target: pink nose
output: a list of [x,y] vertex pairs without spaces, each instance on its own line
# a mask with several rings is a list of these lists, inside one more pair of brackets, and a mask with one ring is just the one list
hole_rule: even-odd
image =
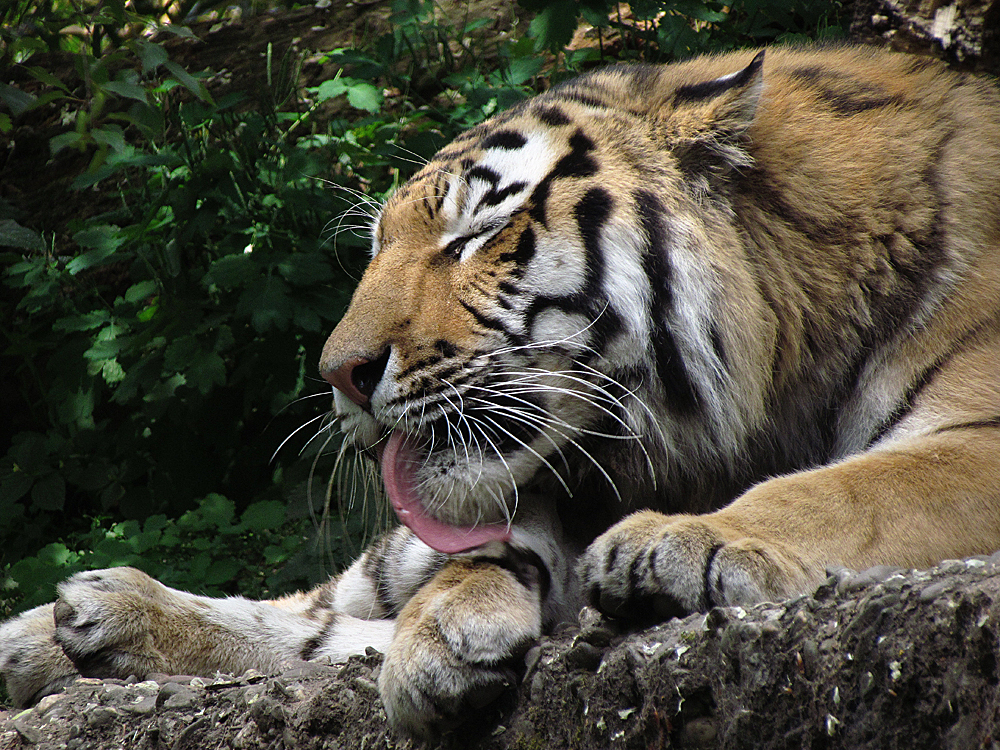
[[361,359],[355,359],[347,362],[339,368],[331,372],[321,372],[322,376],[334,387],[340,391],[356,404],[363,405],[368,402],[370,394],[366,395],[353,383],[352,374],[357,367],[367,364],[369,360]]
[[389,357],[388,349],[383,355],[373,360],[359,357],[347,361],[332,371],[321,371],[324,378],[356,404],[363,406],[367,404],[383,376]]

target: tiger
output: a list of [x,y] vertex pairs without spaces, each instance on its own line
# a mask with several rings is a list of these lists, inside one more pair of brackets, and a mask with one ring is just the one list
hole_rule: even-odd
[[531,644],[587,607],[635,627],[717,607],[785,600],[822,584],[831,565],[859,569],[881,564],[918,568],[1000,549],[1000,93],[992,82],[958,73],[931,59],[848,45],[737,51],[667,65],[617,64],[558,84],[457,136],[385,201],[371,225],[371,259],[346,312],[325,343],[318,369],[331,386],[338,427],[363,461],[376,462],[399,524],[372,543],[347,570],[313,590],[274,600],[214,599],[171,589],[131,567],[80,573],[59,585],[57,602],[30,611],[0,626],[0,667],[13,702],[26,706],[76,677],[276,670],[315,658],[340,660],[371,647],[385,654],[377,682],[388,720],[402,736],[432,737],[455,726],[509,689]]

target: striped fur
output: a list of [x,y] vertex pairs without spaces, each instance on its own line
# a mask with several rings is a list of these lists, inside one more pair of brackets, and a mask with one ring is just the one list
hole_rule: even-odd
[[[513,678],[510,659],[588,600],[609,614],[646,621],[723,604],[748,603],[807,591],[830,565],[925,564],[1000,548],[1000,97],[992,84],[957,74],[932,61],[852,47],[732,53],[665,67],[620,65],[570,81],[457,137],[388,201],[373,226],[373,259],[343,320],[327,341],[319,366],[333,384],[340,427],[360,450],[380,455],[388,435],[407,434],[420,452],[412,483],[429,516],[452,525],[512,524],[509,538],[456,556],[435,552],[401,527],[372,546],[348,571],[315,591],[278,602],[215,602],[168,589],[131,571],[80,575],[62,585],[59,603],[0,626],[0,666],[16,700],[26,703],[80,669],[125,675],[127,668],[243,669],[249,652],[264,667],[379,648],[387,651],[379,686],[390,718],[402,732],[425,736],[493,697]],[[115,625],[122,606],[107,590],[146,612],[150,631],[189,633],[158,656],[145,651],[138,633]]]

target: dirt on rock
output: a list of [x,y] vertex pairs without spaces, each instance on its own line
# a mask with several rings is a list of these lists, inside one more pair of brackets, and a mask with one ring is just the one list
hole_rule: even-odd
[[[812,748],[965,750],[1000,747],[1000,556],[946,562],[927,572],[882,567],[859,573],[836,571],[813,595],[747,608],[719,608],[634,633],[588,609],[582,613],[580,625],[545,639],[527,653],[520,684],[488,709],[469,713],[471,722],[431,745],[451,750],[559,750],[681,748]],[[338,665],[306,665],[273,677],[256,674],[199,678],[154,675],[143,681],[81,679],[28,711],[0,713],[0,750],[133,750],[215,748],[403,749],[417,746],[392,735],[375,688],[382,657],[373,652]]]

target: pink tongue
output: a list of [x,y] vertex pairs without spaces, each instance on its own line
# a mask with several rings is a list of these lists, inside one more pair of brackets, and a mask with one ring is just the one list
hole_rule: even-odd
[[440,552],[451,554],[475,548],[492,541],[507,541],[510,537],[510,529],[506,523],[495,523],[472,526],[453,526],[432,518],[427,512],[414,488],[415,478],[415,468],[420,459],[419,453],[405,433],[397,430],[390,435],[381,456],[381,465],[383,480],[393,507],[400,521],[409,528],[427,545]]

